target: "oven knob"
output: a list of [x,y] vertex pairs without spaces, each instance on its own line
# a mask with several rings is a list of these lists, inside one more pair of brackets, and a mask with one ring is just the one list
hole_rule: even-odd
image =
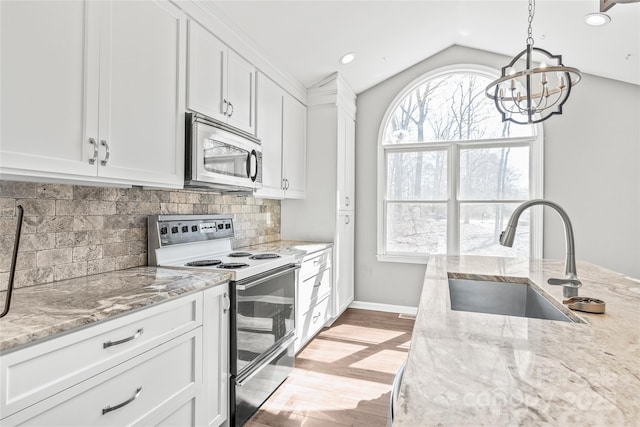
[[173,226],[171,229],[171,232],[175,234],[175,233],[179,233],[177,232],[179,231],[177,226]]
[[197,232],[198,231],[198,227],[197,225],[193,225],[191,228],[192,233],[193,232]]
[[160,234],[162,235],[166,235],[168,231],[167,227],[161,227],[160,230]]
[[223,230],[224,228],[224,224],[218,224],[217,226],[219,230]]
[[182,226],[182,232],[185,233],[189,232],[189,227],[187,226]]

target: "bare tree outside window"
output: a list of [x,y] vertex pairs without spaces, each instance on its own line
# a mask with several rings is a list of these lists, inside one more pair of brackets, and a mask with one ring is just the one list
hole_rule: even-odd
[[[384,195],[385,253],[416,253],[420,254],[459,253],[494,255],[529,255],[529,231],[526,217],[522,219],[515,250],[502,248],[497,242],[506,220],[518,203],[530,198],[530,141],[535,134],[533,126],[514,126],[509,122],[503,123],[492,102],[483,93],[491,78],[468,72],[457,72],[429,79],[407,91],[388,117],[382,141],[386,170],[386,190]],[[460,236],[456,241],[450,241],[452,236]],[[451,227],[456,227],[456,233],[449,232]]]

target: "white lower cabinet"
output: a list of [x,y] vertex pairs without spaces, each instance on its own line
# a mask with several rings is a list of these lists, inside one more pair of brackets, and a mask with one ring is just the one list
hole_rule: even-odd
[[307,255],[303,258],[297,284],[296,301],[296,325],[297,337],[295,345],[296,353],[319,332],[329,318],[331,313],[332,280],[333,276],[332,267],[332,248],[327,249]]
[[[33,407],[28,408],[8,419],[2,419],[2,425],[91,426],[109,426],[145,423],[147,419],[154,418],[156,411],[165,411],[176,404],[172,400],[184,393],[194,398],[202,366],[202,329],[198,328],[83,382]],[[53,403],[53,407],[43,410],[41,406],[49,406]]]
[[0,389],[1,426],[27,425],[66,426],[132,425],[136,424],[178,426],[200,425],[219,426],[227,420],[229,372],[228,361],[228,284],[186,296],[27,347],[0,356],[0,371],[3,385]]
[[212,427],[219,426],[227,420],[229,403],[229,380],[230,376],[229,363],[229,315],[230,302],[228,294],[228,286],[214,287],[204,292],[204,315],[203,324],[204,384],[203,403],[205,420],[204,425]]

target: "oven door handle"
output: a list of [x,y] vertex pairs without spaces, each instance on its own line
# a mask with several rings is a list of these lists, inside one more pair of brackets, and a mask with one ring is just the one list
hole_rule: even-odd
[[265,277],[261,277],[255,280],[251,280],[251,281],[245,284],[235,284],[235,289],[240,291],[244,291],[249,289],[260,284],[270,280],[286,274],[301,268],[300,264],[296,264],[290,267],[286,267],[286,269],[278,271]]
[[272,351],[270,355],[260,362],[260,365],[256,367],[249,372],[241,378],[238,378],[235,383],[236,385],[241,387],[251,380],[254,376],[258,374],[265,366],[270,364],[274,360],[281,355],[282,351],[288,347],[295,342],[296,338],[295,332],[292,336]]

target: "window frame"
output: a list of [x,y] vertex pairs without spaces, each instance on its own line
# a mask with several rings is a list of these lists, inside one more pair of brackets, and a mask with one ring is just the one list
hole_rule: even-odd
[[[460,209],[461,201],[459,195],[460,151],[466,147],[481,148],[498,148],[508,146],[516,147],[529,146],[529,199],[542,198],[544,185],[543,178],[544,144],[543,127],[541,123],[534,124],[534,136],[508,138],[509,144],[503,138],[491,139],[394,144],[383,144],[386,130],[389,121],[395,111],[408,94],[427,81],[449,74],[470,73],[494,80],[500,74],[499,70],[484,66],[471,64],[459,64],[439,68],[423,74],[411,82],[398,92],[384,114],[378,133],[377,150],[377,248],[376,257],[378,261],[425,264],[432,254],[427,254],[386,251],[386,240],[387,234],[386,225],[387,205],[394,202],[443,203],[447,206],[447,255],[459,255]],[[387,155],[394,152],[443,151],[447,152],[447,200],[405,200],[399,201],[387,199]],[[543,218],[542,209],[532,208],[530,214],[530,258],[542,258],[543,248]],[[519,203],[525,200],[464,200],[464,203]]]

